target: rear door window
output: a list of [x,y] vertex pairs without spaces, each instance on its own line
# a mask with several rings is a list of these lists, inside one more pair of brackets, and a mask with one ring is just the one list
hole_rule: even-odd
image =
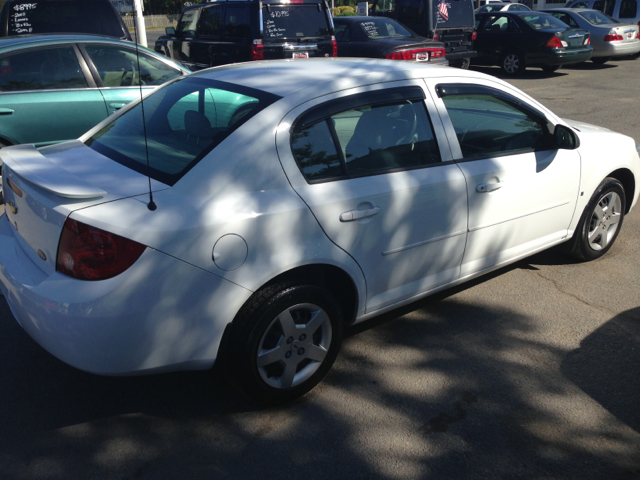
[[207,37],[219,37],[221,30],[223,8],[220,6],[211,7],[202,9],[200,24],[200,35]]
[[227,7],[225,11],[225,19],[223,27],[223,37],[227,39],[242,40],[248,40],[252,39],[252,34],[250,24],[250,11],[248,7]]
[[316,41],[325,39],[330,33],[327,15],[323,8],[318,9],[318,4],[311,4],[309,5],[268,5],[263,8],[264,34],[264,40],[268,42],[291,40],[302,40]]
[[637,0],[622,0],[620,7],[619,18],[634,18],[637,16],[638,4]]
[[71,45],[57,48],[35,49],[0,57],[0,91],[4,92],[38,90],[84,88],[88,87],[85,75],[80,66],[75,50]]
[[615,0],[596,0],[593,5],[593,9],[598,10],[610,16],[613,15],[615,4]]
[[8,30],[8,35],[56,33],[65,32],[101,34],[121,38],[125,36],[118,13],[114,10],[108,2],[98,2],[82,0],[64,0],[60,1],[51,0],[35,2],[14,2],[10,4],[10,10]]

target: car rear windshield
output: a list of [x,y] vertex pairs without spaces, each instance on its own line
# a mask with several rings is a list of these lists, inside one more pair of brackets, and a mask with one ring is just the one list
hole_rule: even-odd
[[610,24],[619,23],[618,21],[607,15],[601,12],[594,10],[590,11],[586,11],[580,12],[577,13],[591,24],[594,25]]
[[[168,185],[173,185],[215,147],[246,121],[281,97],[261,91],[223,82],[197,78],[180,79],[161,88],[99,130],[85,142],[87,146],[107,157],[136,171]],[[146,121],[143,128],[143,114]]]
[[530,14],[526,15],[522,15],[521,18],[528,22],[526,23],[536,30],[543,30],[553,28],[560,28],[565,29],[570,28],[567,24],[558,19],[551,15],[547,14]]
[[126,37],[117,13],[108,2],[98,2],[83,0],[69,0],[57,1],[47,0],[49,1],[28,2],[16,1],[9,4],[8,36],[27,34],[60,33],[64,32],[101,34],[121,38]]
[[263,8],[263,20],[264,42],[274,42],[286,40],[315,41],[326,39],[330,33],[328,20],[326,12],[322,8],[318,9],[318,4],[312,4],[308,5],[268,5]]
[[408,37],[412,37],[412,33],[398,23],[389,19],[373,17],[365,21],[359,22],[360,27],[368,38],[375,39],[395,38]]

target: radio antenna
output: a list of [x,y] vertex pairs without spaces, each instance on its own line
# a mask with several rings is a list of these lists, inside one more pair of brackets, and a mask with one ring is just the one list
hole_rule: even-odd
[[[139,54],[138,45],[138,30],[137,26],[138,18],[142,18],[142,15],[138,16],[137,7],[138,2],[132,0],[134,11],[134,29],[135,47],[137,63],[138,81],[141,102],[140,103],[142,111],[142,118],[144,138],[146,158],[148,183],[149,189],[149,198],[150,200],[147,206],[150,211],[155,211],[158,207],[153,200],[150,172],[150,166],[148,146],[146,127],[146,122],[144,108],[141,75]],[[136,79],[135,78],[132,78],[132,82]]]

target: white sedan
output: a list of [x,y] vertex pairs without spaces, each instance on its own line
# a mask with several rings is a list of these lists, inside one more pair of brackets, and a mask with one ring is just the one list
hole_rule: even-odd
[[475,72],[385,60],[313,59],[302,61],[255,62],[211,69],[173,81],[98,125],[78,140],[40,149],[27,145],[2,149],[6,214],[0,218],[0,288],[18,322],[40,345],[68,364],[96,374],[125,375],[174,370],[207,369],[220,359],[248,395],[263,402],[282,402],[306,393],[326,374],[338,354],[343,328],[478,276],[558,244],[582,260],[596,259],[611,249],[626,215],[638,200],[639,149],[632,139],[600,127],[562,120],[532,98],[501,80]]

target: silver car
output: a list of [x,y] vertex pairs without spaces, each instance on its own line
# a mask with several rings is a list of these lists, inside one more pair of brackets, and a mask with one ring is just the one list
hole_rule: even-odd
[[590,31],[591,45],[593,49],[592,61],[597,64],[603,64],[613,57],[632,55],[640,52],[639,25],[624,24],[597,10],[582,8],[562,8],[558,9],[541,10],[554,16],[571,27],[585,29]]
[[569,0],[565,6],[568,8],[590,8],[598,10],[623,23],[632,23],[640,26],[640,0]]

